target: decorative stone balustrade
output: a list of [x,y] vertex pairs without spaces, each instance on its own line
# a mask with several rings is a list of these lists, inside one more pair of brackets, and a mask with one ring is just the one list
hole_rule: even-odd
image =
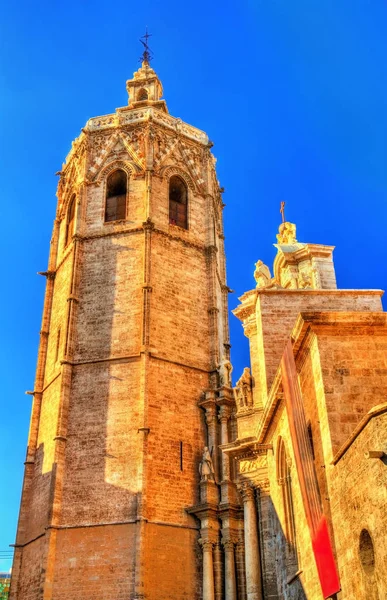
[[144,122],[152,120],[195,141],[206,145],[209,143],[208,136],[202,131],[185,123],[180,118],[175,118],[153,107],[143,107],[145,108],[127,110],[127,108],[122,109],[118,109],[116,113],[89,119],[84,130],[91,132],[98,131],[106,129],[125,125],[138,122]]

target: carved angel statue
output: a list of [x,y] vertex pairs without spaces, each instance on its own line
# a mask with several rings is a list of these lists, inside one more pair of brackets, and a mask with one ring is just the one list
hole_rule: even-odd
[[296,234],[296,225],[289,222],[285,222],[280,225],[279,230],[279,234],[277,234],[277,243],[280,244],[291,245],[297,243]]
[[214,469],[212,458],[209,450],[207,446],[204,449],[202,459],[199,465],[199,472],[201,477],[201,481],[215,480]]
[[231,375],[233,368],[231,363],[225,355],[223,355],[222,360],[218,368],[219,370],[220,382],[220,386],[226,386],[231,387],[232,383],[231,379]]
[[252,387],[252,380],[250,370],[249,368],[244,368],[242,375],[238,381],[235,389],[234,387],[237,406],[237,409],[244,408],[248,408],[253,406]]
[[266,287],[271,284],[271,275],[269,267],[263,263],[263,261],[259,260],[255,263],[255,267],[254,277],[256,281],[256,288],[262,288]]

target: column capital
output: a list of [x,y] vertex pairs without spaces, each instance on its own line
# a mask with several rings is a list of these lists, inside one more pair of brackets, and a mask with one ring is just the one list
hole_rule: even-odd
[[205,540],[201,539],[199,539],[199,544],[201,547],[203,552],[212,552],[214,546],[214,542],[210,540],[206,539]]
[[221,422],[227,422],[229,419],[231,415],[231,409],[229,406],[225,405],[221,405],[219,409],[218,420]]
[[268,494],[270,490],[270,481],[269,479],[265,479],[254,483],[257,491],[257,493],[262,494]]
[[229,539],[221,541],[225,552],[234,552],[235,546],[234,542],[231,540]]
[[205,412],[205,416],[206,424],[208,425],[216,421],[216,408],[211,406],[212,407],[206,407]]
[[237,486],[239,492],[244,503],[248,502],[250,500],[254,501],[255,497],[255,489],[252,483],[248,481],[244,481]]

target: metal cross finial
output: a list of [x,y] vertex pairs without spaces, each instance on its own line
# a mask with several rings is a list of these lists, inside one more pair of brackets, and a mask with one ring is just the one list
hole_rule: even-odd
[[286,222],[285,221],[285,201],[281,201],[280,212],[282,215],[282,223]]
[[153,56],[148,44],[148,39],[153,35],[148,33],[147,26],[146,28],[146,32],[144,36],[141,37],[139,41],[141,42],[144,47],[144,51],[142,55],[140,60],[146,63],[148,63],[152,60]]

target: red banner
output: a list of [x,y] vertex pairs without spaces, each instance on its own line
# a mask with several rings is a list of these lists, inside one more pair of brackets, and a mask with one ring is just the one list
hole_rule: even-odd
[[323,595],[325,599],[340,591],[340,583],[326,520],[322,507],[317,477],[315,471],[313,457],[307,430],[307,426],[300,387],[298,379],[291,341],[289,340],[285,349],[281,363],[283,389],[285,397],[289,424],[295,457],[298,476],[308,524],[312,540],[312,545]]

